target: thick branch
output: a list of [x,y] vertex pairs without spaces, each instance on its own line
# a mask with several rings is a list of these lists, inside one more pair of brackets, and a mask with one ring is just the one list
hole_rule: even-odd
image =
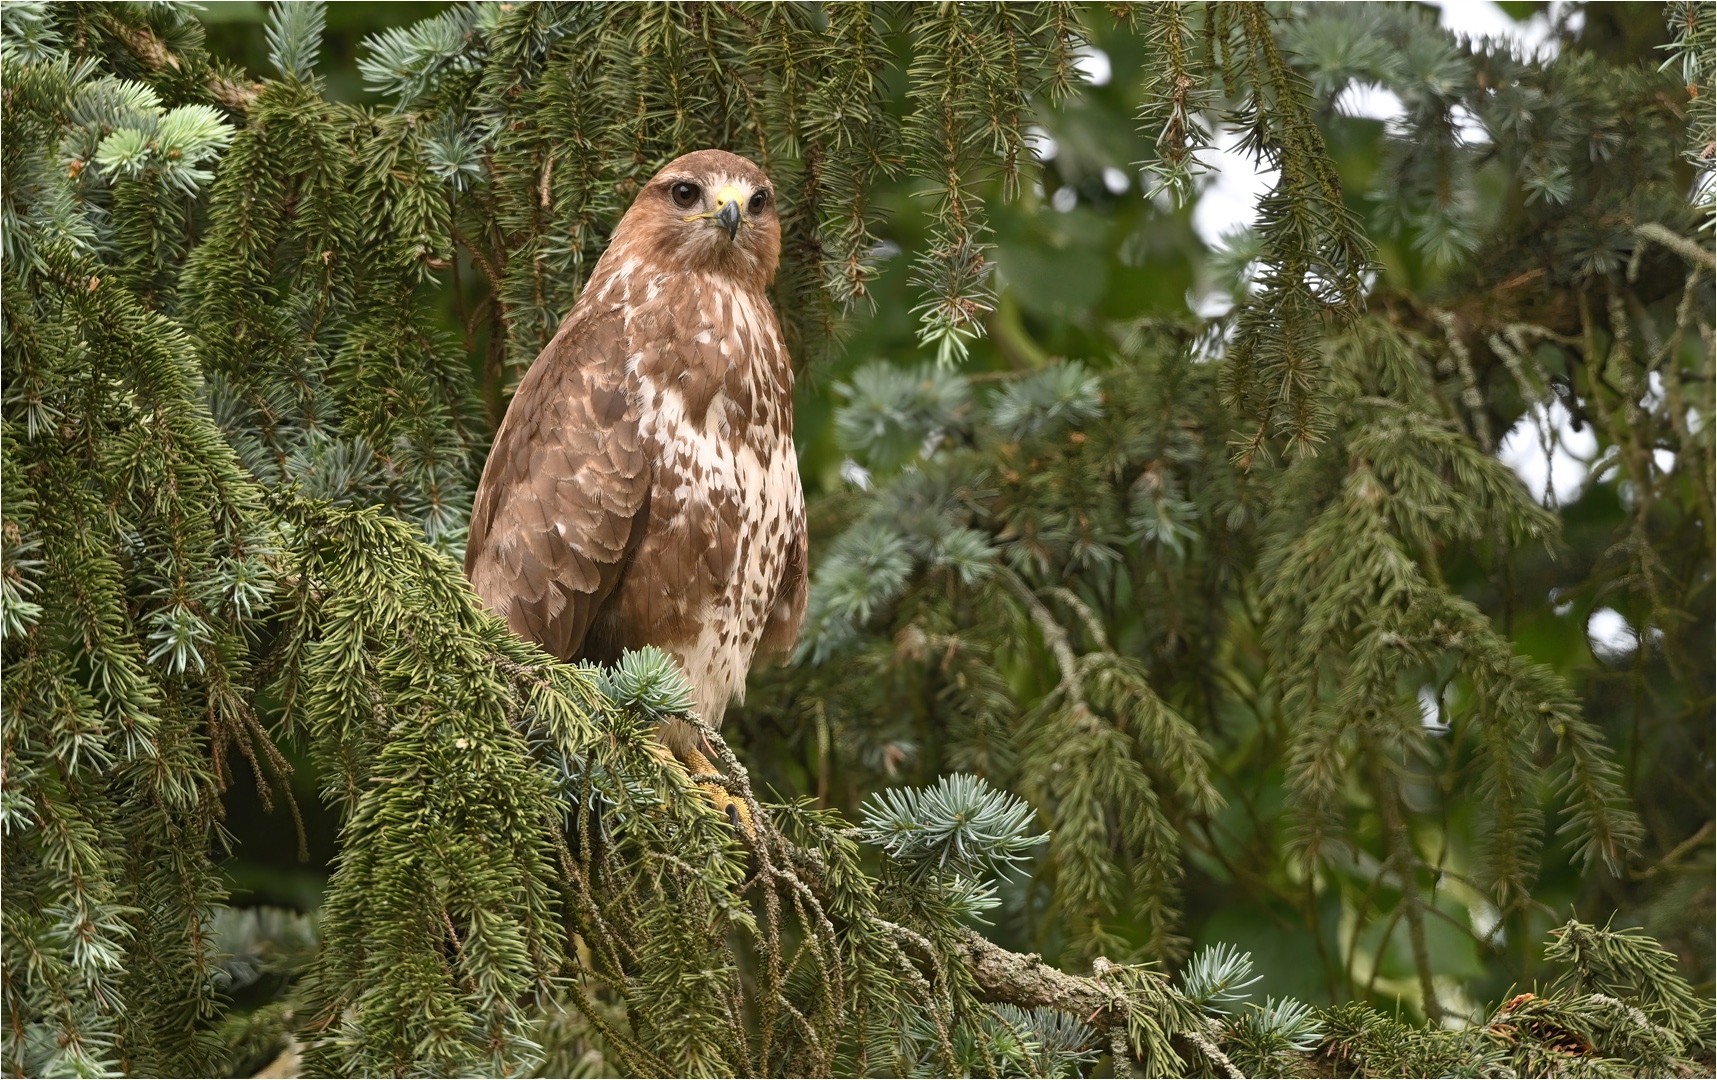
[[1710,268],[1717,268],[1717,257],[1709,250],[1658,223],[1650,222],[1639,225],[1636,229],[1637,235],[1660,244],[1692,263]]
[[971,930],[965,930],[961,944],[983,1001],[1013,1004],[1023,1008],[1052,1007],[1088,1018],[1096,1026],[1107,1027],[1113,1022],[1125,1023],[1125,999],[1113,988],[1093,978],[1072,975],[1045,964],[1037,954],[1019,954],[998,946]]
[[[1127,1046],[1129,1000],[1117,988],[1097,978],[1072,975],[1044,963],[1037,954],[1019,954],[995,945],[974,931],[965,930],[960,944],[979,991],[980,1000],[997,1004],[1012,1004],[1023,1008],[1048,1007],[1080,1016],[1101,1031],[1108,1031],[1119,1038],[1118,1046]],[[1188,1040],[1228,1077],[1244,1077],[1208,1034],[1193,1027],[1175,1032]],[[1095,966],[1099,971],[1110,970],[1100,957]]]

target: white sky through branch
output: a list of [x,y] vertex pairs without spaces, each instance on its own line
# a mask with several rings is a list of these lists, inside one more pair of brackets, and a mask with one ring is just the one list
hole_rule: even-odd
[[[1547,484],[1552,502],[1559,505],[1579,497],[1597,447],[1590,428],[1574,432],[1568,411],[1557,403],[1547,411],[1540,407],[1521,419],[1503,440],[1497,455],[1516,472],[1536,497],[1545,495]],[[1277,180],[1276,170],[1264,169],[1237,149],[1238,133],[1226,129],[1216,132],[1211,150],[1200,156],[1211,171],[1193,211],[1193,224],[1200,237],[1211,247],[1226,246],[1223,238],[1255,224],[1259,202]],[[1508,40],[1523,56],[1553,57],[1557,47],[1552,21],[1560,2],[1520,23],[1510,17],[1493,0],[1438,0],[1439,24],[1462,38]],[[1375,84],[1354,84],[1345,89],[1335,103],[1341,114],[1392,122],[1404,116],[1403,105],[1393,92]],[[1468,116],[1461,125],[1461,135],[1471,144],[1489,139],[1475,118]],[[1545,449],[1545,433],[1551,434],[1549,453]],[[1661,468],[1674,462],[1659,462]]]

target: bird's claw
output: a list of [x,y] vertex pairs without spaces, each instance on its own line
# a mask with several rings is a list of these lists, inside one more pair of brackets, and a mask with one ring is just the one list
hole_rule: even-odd
[[[713,781],[694,781],[707,795],[718,811],[724,813],[734,830],[745,836],[751,836],[751,815],[745,802],[729,793],[721,784]],[[687,750],[685,764],[691,776],[719,775],[713,765],[697,750]]]

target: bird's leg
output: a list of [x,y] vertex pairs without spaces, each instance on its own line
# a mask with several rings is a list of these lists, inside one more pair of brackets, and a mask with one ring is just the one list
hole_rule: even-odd
[[743,800],[736,798],[719,783],[712,781],[696,781],[696,777],[714,774],[718,772],[709,760],[697,749],[688,747],[683,751],[682,758],[695,782],[704,790],[717,809],[725,814],[735,829],[749,835],[752,830],[751,814]]

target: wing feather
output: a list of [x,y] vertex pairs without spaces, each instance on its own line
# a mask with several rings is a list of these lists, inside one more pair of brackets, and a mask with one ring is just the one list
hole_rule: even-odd
[[624,335],[617,312],[570,320],[526,373],[498,432],[475,497],[467,548],[465,572],[484,603],[506,619],[514,632],[561,658],[574,658],[635,551],[647,511],[650,477],[639,431],[639,407],[627,387]]

